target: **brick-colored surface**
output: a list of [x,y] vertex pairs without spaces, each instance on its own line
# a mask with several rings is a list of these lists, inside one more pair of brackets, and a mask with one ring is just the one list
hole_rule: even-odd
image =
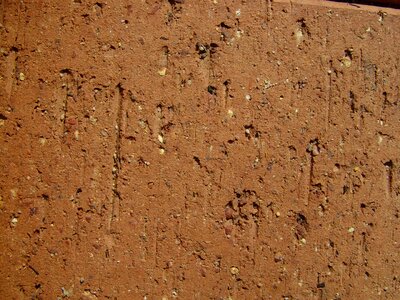
[[193,1],[119,0],[103,2],[73,0],[67,1],[1,1],[0,118],[1,143],[0,216],[0,294],[2,299],[394,299],[399,296],[399,220],[400,194],[399,99],[400,17],[387,11],[373,11],[266,1]]

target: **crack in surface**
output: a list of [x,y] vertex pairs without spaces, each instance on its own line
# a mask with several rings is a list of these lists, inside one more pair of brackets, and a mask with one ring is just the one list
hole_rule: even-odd
[[112,209],[110,219],[109,227],[110,231],[114,220],[118,220],[119,216],[119,211],[121,203],[121,197],[119,189],[119,177],[121,169],[121,149],[122,127],[123,103],[123,96],[124,90],[120,82],[116,87],[115,92],[116,101],[118,105],[116,121],[115,128],[116,133],[115,148],[113,156],[112,178]]

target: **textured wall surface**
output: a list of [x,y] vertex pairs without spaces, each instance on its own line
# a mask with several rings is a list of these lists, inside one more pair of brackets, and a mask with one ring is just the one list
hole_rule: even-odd
[[400,125],[399,64],[400,16],[389,13],[350,9],[265,1],[189,0],[41,1],[8,1],[1,2],[0,105],[0,229],[0,294],[2,299],[394,299],[400,294],[399,210],[400,206]]

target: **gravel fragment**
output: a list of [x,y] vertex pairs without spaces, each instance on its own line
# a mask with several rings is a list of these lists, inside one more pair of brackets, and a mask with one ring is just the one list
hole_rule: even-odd
[[230,271],[232,275],[237,275],[239,273],[239,269],[236,267],[234,266],[230,268]]

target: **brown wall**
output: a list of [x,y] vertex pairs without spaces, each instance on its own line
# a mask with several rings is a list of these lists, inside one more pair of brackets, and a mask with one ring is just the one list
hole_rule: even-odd
[[1,1],[0,116],[1,145],[0,214],[0,295],[4,299],[156,299],[395,299],[399,292],[399,216],[400,201],[399,119],[400,17],[388,9],[386,13],[337,7],[314,6],[266,1],[163,1],[104,1]]

